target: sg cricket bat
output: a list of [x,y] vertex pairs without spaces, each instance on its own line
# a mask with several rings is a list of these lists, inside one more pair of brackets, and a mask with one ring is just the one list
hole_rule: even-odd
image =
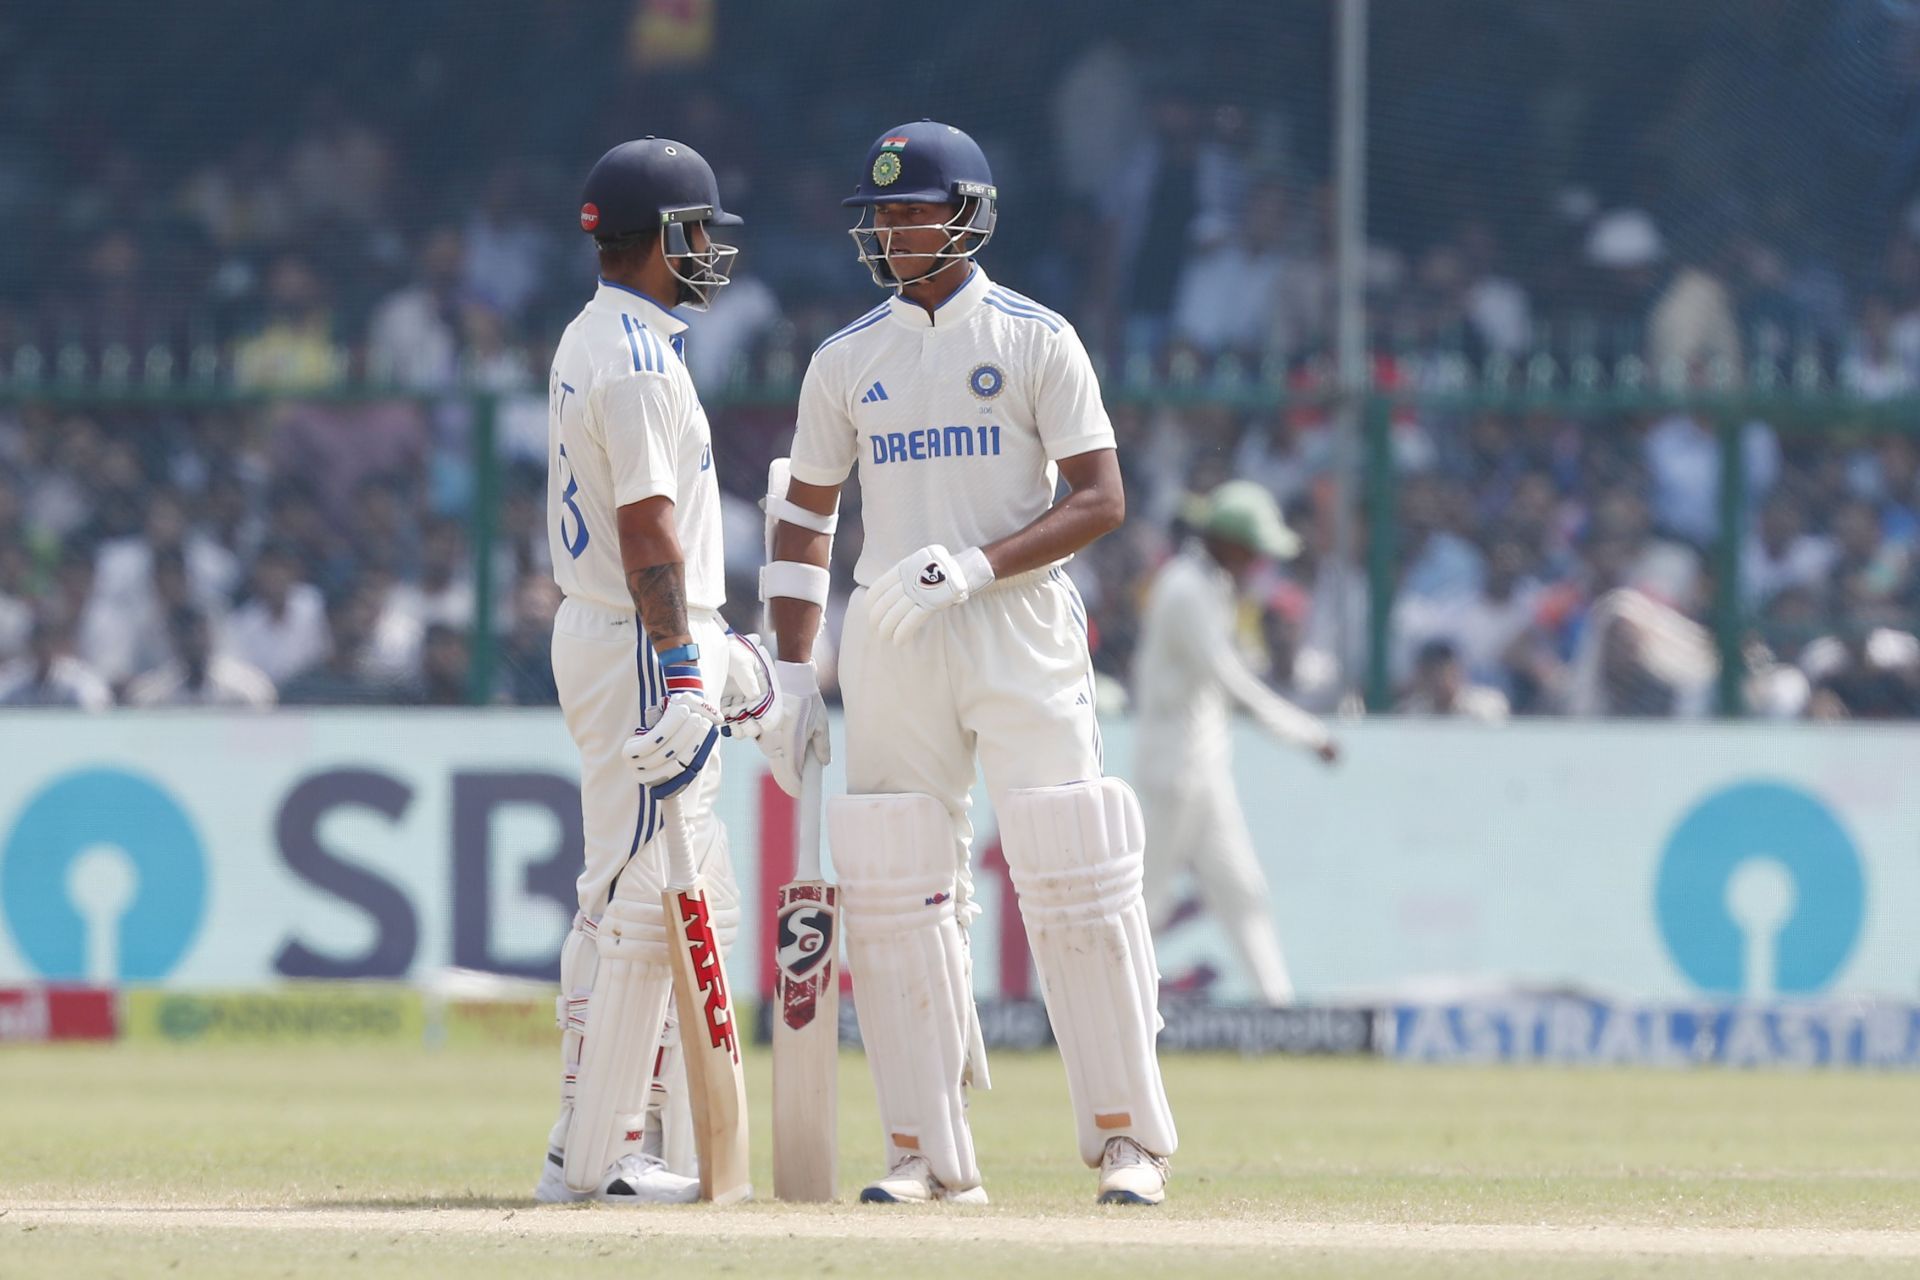
[[691,837],[678,795],[663,802],[666,871],[663,903],[667,920],[676,1008],[681,1011],[681,1045],[692,1113],[702,1199],[724,1205],[751,1198],[746,1102],[737,1023],[706,892],[694,862]]
[[778,889],[776,948],[777,963],[773,1029],[773,1165],[775,1198],[788,1201],[827,1202],[835,1199],[837,1175],[838,965],[837,888],[823,880],[820,866],[821,764],[810,756],[804,764],[798,810],[796,879]]

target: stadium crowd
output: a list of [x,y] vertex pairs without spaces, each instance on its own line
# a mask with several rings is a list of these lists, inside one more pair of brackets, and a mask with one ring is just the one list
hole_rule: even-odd
[[[647,118],[704,150],[748,219],[737,280],[692,327],[686,357],[714,412],[737,625],[750,626],[765,462],[785,444],[792,382],[818,339],[873,302],[838,203],[847,164],[926,72],[914,59],[878,59],[867,90],[820,103],[793,89],[810,55],[864,69],[883,37],[853,30],[833,49],[779,6],[742,1],[673,28],[661,6],[508,5],[468,41],[422,54],[409,15],[352,78],[306,93],[294,119],[256,111],[279,86],[240,83],[134,121],[139,79],[75,86],[11,79],[0,92],[0,219],[25,230],[0,252],[0,585],[0,705],[419,703],[552,702],[544,493],[546,360],[593,278],[589,244],[571,225],[573,191],[599,144]],[[1867,405],[1920,393],[1920,205],[1897,167],[1920,27],[1884,5],[1769,2],[1773,23],[1748,22],[1744,5],[1702,6],[1654,49],[1599,6],[1468,7],[1486,31],[1462,66],[1422,61],[1437,15],[1410,5],[1376,32],[1375,219],[1366,272],[1377,384],[1414,393],[1549,359],[1566,386],[1584,365],[1698,387],[1778,368]],[[1174,546],[1185,496],[1235,474],[1270,485],[1306,539],[1300,559],[1271,569],[1245,612],[1247,649],[1303,705],[1329,710],[1364,674],[1370,610],[1364,520],[1352,565],[1336,565],[1329,498],[1334,432],[1322,399],[1332,316],[1324,15],[1289,33],[1206,3],[1186,26],[1188,58],[1158,58],[1167,33],[1141,18],[1092,34],[1073,8],[1020,11],[1031,40],[1009,52],[972,27],[955,39],[1001,59],[935,95],[983,138],[1004,189],[1004,230],[983,259],[996,276],[1070,314],[1105,367],[1134,519],[1073,567],[1089,600],[1101,672],[1123,683],[1142,584]],[[1427,714],[1697,714],[1711,710],[1722,462],[1712,420],[1692,412],[1444,411],[1407,405],[1390,424],[1395,520],[1389,672],[1401,708]],[[1754,708],[1775,715],[1920,715],[1920,450],[1899,431],[1855,429],[1843,413],[1814,433],[1756,419],[1739,436],[1749,509],[1737,562]],[[500,397],[491,617],[476,617],[474,390]],[[182,387],[204,372],[247,399],[33,395],[66,374],[95,386]],[[444,147],[470,81],[491,85],[471,119],[501,145]],[[1195,395],[1255,378],[1285,397]],[[476,627],[492,634],[493,671],[471,673]],[[408,393],[374,400],[319,394],[365,383]],[[192,147],[146,145],[162,127],[197,130]],[[44,39],[82,39],[77,20],[46,17]],[[1886,38],[1885,60],[1859,65],[1861,32]],[[1750,93],[1762,70],[1795,93]]]

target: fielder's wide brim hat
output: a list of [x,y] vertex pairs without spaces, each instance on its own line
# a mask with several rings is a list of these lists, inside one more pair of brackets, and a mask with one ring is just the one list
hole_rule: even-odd
[[1288,526],[1272,493],[1262,485],[1250,480],[1231,480],[1218,486],[1196,504],[1191,522],[1207,535],[1240,545],[1277,560],[1291,559],[1300,552],[1299,536]]

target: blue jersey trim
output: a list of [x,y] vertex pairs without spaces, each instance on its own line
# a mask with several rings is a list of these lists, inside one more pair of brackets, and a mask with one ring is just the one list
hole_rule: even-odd
[[1015,291],[1000,285],[995,285],[989,292],[1011,305],[1032,311],[1061,324],[1066,323],[1065,318],[1058,313]]
[[994,295],[990,294],[982,300],[984,304],[1015,318],[1030,320],[1041,324],[1056,333],[1060,331],[1060,324],[1040,313],[1018,309]]
[[888,313],[890,304],[884,303],[830,336],[820,344],[816,351],[822,350],[843,338],[870,326],[885,318]]

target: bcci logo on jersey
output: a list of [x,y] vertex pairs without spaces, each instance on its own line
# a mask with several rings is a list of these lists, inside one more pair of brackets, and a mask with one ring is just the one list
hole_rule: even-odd
[[895,462],[954,457],[997,456],[1001,453],[1001,427],[997,423],[972,427],[960,425],[928,428],[905,432],[875,433],[870,438],[872,464],[879,465]]
[[1004,373],[994,364],[982,364],[973,369],[968,380],[969,388],[973,395],[981,399],[990,399],[1000,394],[1004,387]]

